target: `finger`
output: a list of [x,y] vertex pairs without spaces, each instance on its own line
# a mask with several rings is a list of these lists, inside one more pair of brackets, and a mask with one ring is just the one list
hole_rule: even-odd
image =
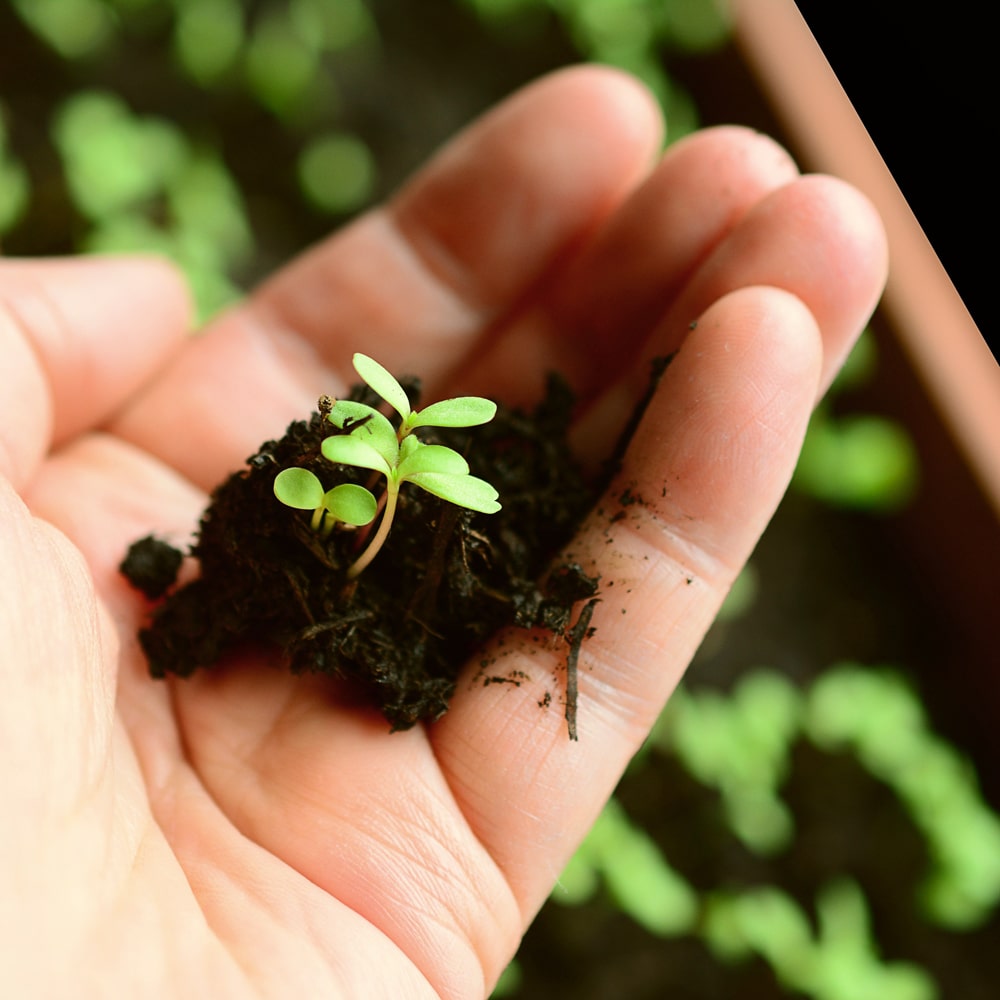
[[[823,331],[823,366],[816,398],[825,391],[863,326],[873,311],[884,288],[888,264],[887,242],[882,222],[870,201],[852,186],[836,178],[812,174],[779,189],[761,201],[733,233],[706,262],[670,311],[662,335],[677,337],[710,303],[740,287],[765,284],[788,291],[805,303]],[[674,344],[670,342],[655,344],[654,351]]]
[[529,315],[505,333],[462,379],[471,391],[494,395],[510,403],[528,404],[539,396],[548,371],[560,371],[583,399],[635,364],[635,355],[692,274],[761,198],[799,176],[797,168],[786,152],[768,137],[741,127],[726,126],[694,133],[669,148],[654,171],[635,191],[583,251],[531,307]]
[[[449,144],[388,206],[393,238],[418,269],[413,296],[391,283],[394,275],[378,271],[379,257],[359,258],[354,248],[343,243],[320,248],[261,289],[260,305],[317,341],[329,337],[331,286],[345,289],[337,300],[360,307],[358,314],[337,321],[350,336],[370,329],[381,350],[397,370],[421,370],[430,379],[455,367],[456,361],[478,347],[477,332],[501,318],[608,215],[649,167],[661,136],[660,116],[648,93],[631,78],[607,68],[585,67],[561,72],[523,90]],[[429,291],[438,301],[422,317],[413,313],[412,302],[422,300]],[[347,359],[350,346],[342,345],[340,358]]]
[[[5,695],[0,700],[0,731],[3,735],[5,765],[3,783],[8,815],[0,835],[0,851],[24,857],[26,844],[15,843],[20,834],[34,841],[40,830],[55,829],[66,833],[84,801],[99,787],[99,772],[106,762],[114,703],[113,664],[115,649],[113,632],[97,603],[85,563],[64,537],[50,525],[33,516],[5,478],[0,476],[0,648],[0,681]],[[40,792],[39,775],[44,776],[44,795]]]
[[[0,857],[5,863],[4,889],[5,911],[12,919],[3,919],[4,957],[16,955],[33,973],[18,990],[16,968],[4,961],[5,993],[65,996],[61,973],[77,960],[79,943],[91,935],[102,902],[109,912],[121,903],[122,849],[135,825],[120,791],[135,785],[127,763],[116,752],[120,747],[114,726],[116,645],[114,633],[95,595],[85,562],[58,530],[31,514],[7,480],[0,476],[0,680],[4,696],[0,700],[0,786],[3,790],[3,821],[0,825]],[[31,960],[44,957],[45,971]]]
[[63,532],[84,555],[100,595],[112,610],[116,620],[131,619],[123,625],[133,630],[139,615],[147,610],[146,603],[124,579],[118,569],[130,543],[150,532],[182,549],[191,543],[207,496],[163,464],[109,434],[98,432],[81,436],[50,457],[39,470],[24,495],[32,510]]
[[520,677],[519,685],[482,685],[478,663],[461,683],[448,714],[431,729],[431,738],[447,780],[470,825],[507,877],[527,920],[541,902],[611,791],[680,677],[787,485],[815,396],[822,351],[818,324],[796,298],[775,289],[757,288],[734,292],[707,311],[668,369],[627,453],[620,474],[566,555],[600,577],[600,601],[593,614],[594,635],[583,642],[579,658],[579,742],[569,741],[560,703],[565,682],[566,644],[511,629],[485,655],[493,673]]
[[151,258],[89,258],[69,260],[0,260],[0,356],[4,357],[3,390],[0,394],[0,471],[19,487],[30,478],[52,441],[60,442],[107,419],[177,347],[188,329],[189,299],[179,276],[164,262]]
[[885,283],[888,257],[884,228],[872,204],[854,188],[834,178],[812,175],[779,187],[752,208],[695,272],[646,340],[643,350],[644,363],[632,365],[628,372],[596,401],[574,429],[574,439],[609,448],[647,386],[650,358],[672,354],[684,341],[690,327],[712,303],[737,289],[759,285],[784,289],[806,304],[823,333],[824,351],[817,396],[825,390],[876,305]]
[[[356,379],[348,361],[355,350],[367,349],[395,373],[417,373],[433,384],[482,346],[482,336],[596,228],[647,168],[659,141],[658,112],[646,91],[617,71],[590,67],[564,71],[526,88],[459,136],[386,208],[372,212],[292,264],[267,284],[244,306],[225,316],[115,425],[119,433],[153,451],[206,487],[241,462],[261,440],[281,432],[287,422],[310,410],[321,392],[336,394]],[[186,436],[163,426],[161,416],[183,393],[189,426],[197,428],[203,447],[189,449]]]

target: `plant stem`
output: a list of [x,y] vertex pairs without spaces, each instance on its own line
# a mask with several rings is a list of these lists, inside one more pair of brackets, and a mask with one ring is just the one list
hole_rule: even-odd
[[387,486],[385,507],[378,530],[366,548],[348,570],[347,575],[349,579],[354,579],[368,566],[383,545],[389,533],[396,508],[399,490],[399,484],[395,484],[390,480]]

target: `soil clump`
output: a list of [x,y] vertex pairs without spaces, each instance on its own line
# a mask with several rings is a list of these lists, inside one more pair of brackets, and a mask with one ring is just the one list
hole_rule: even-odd
[[[272,486],[279,471],[297,465],[315,473],[327,489],[341,481],[372,485],[367,471],[329,463],[321,454],[321,442],[335,431],[319,409],[307,420],[292,422],[280,439],[265,442],[245,465],[214,490],[190,552],[201,568],[197,579],[178,587],[175,581],[183,553],[152,535],[133,544],[121,567],[126,578],[155,602],[139,637],[153,676],[184,675],[216,665],[226,652],[245,642],[277,646],[292,673],[316,672],[347,682],[398,731],[441,716],[447,709],[460,669],[487,637],[506,625],[547,629],[567,642],[566,715],[570,738],[575,738],[576,693],[575,668],[580,646],[586,637],[599,581],[573,562],[551,564],[594,504],[614,466],[611,462],[597,481],[586,481],[566,442],[574,395],[559,377],[552,376],[542,402],[531,413],[500,406],[492,423],[470,429],[427,428],[421,439],[453,448],[466,456],[471,472],[497,488],[503,508],[490,516],[462,509],[411,486],[401,490],[396,520],[384,549],[355,581],[346,576],[364,531],[335,529],[326,539],[311,528],[308,513],[289,509],[276,500]],[[375,406],[380,402],[366,386],[356,386],[350,398]],[[413,403],[420,392],[417,381],[402,381]],[[589,599],[574,625],[571,611],[583,599]]]

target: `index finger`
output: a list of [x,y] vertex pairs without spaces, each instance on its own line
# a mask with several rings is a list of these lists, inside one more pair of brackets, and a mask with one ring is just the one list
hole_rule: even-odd
[[[806,307],[791,294],[771,287],[735,291],[709,308],[667,369],[626,455],[621,471],[564,556],[599,578],[598,602],[590,622],[595,631],[579,649],[578,742],[570,741],[560,706],[566,697],[567,643],[511,628],[470,664],[446,715],[429,729],[435,753],[460,809],[509,882],[527,923],[615,786],[686,667],[787,485],[818,386],[822,354],[821,331]],[[490,673],[517,677],[518,683],[482,685],[482,661],[491,662]]]

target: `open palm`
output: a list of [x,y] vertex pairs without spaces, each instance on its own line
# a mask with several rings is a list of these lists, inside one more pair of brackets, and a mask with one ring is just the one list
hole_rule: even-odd
[[[11,996],[479,997],[487,993],[672,690],[786,487],[811,408],[874,306],[885,276],[885,238],[869,204],[833,178],[802,177],[773,142],[741,128],[707,130],[676,145],[658,163],[659,123],[647,94],[612,70],[578,67],[533,84],[456,139],[396,197],[286,268],[199,338],[187,339],[187,301],[172,271],[151,260],[0,261],[0,524],[0,802],[0,965]],[[364,349],[394,371],[422,375],[426,398],[469,392],[526,404],[538,396],[549,369],[565,372],[582,398],[577,436],[591,454],[611,444],[643,386],[649,357],[681,348],[635,436],[612,495],[627,487],[646,501],[615,522],[595,515],[571,546],[571,556],[602,576],[602,598],[580,660],[579,742],[569,742],[559,704],[541,707],[565,656],[514,631],[497,651],[526,678],[518,687],[460,681],[451,711],[436,724],[390,735],[379,714],[345,701],[321,678],[290,678],[264,649],[183,681],[151,682],[134,636],[147,608],[116,572],[127,543],[150,531],[186,540],[211,489],[268,438],[353,381],[350,355]]]

